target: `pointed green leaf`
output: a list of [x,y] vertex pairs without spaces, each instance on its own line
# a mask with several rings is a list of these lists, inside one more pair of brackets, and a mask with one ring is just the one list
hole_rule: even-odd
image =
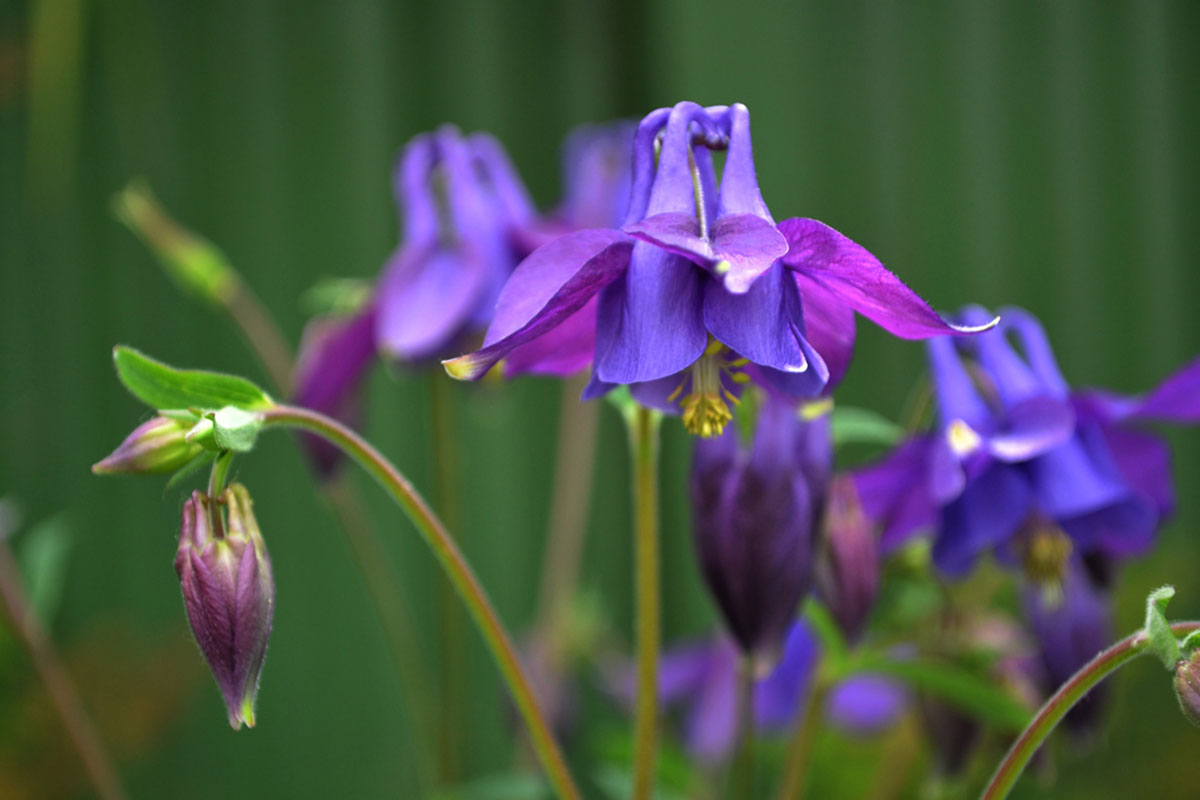
[[1147,640],[1147,650],[1157,656],[1168,670],[1173,670],[1179,659],[1179,644],[1165,616],[1166,607],[1175,594],[1175,589],[1171,586],[1163,586],[1151,592],[1147,599],[1147,607],[1145,624],[1143,632]]
[[867,444],[890,445],[898,443],[903,437],[903,428],[880,414],[866,409],[839,405],[832,410],[831,425],[835,446],[857,443]]
[[41,522],[22,535],[18,560],[27,589],[30,612],[43,627],[49,627],[53,621],[61,601],[68,558],[72,543],[72,531],[65,517],[60,514]]
[[133,395],[157,410],[196,408],[208,410],[232,406],[246,410],[260,410],[270,408],[273,404],[269,396],[261,389],[246,379],[235,376],[199,370],[180,370],[153,359],[131,348],[118,345],[112,353],[120,380]]

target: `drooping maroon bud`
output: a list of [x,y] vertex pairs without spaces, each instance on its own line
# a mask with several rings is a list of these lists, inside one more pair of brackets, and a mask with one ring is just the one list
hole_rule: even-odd
[[[254,704],[272,623],[274,607],[274,584],[270,559],[253,513],[249,494],[243,485],[231,484],[217,501],[196,490],[184,505],[179,545],[175,562],[190,626],[222,693],[227,708],[230,725],[235,729],[255,725]],[[221,505],[227,506],[227,522],[223,520]]]
[[816,584],[819,593],[848,639],[854,640],[859,637],[872,611],[879,586],[879,550],[877,537],[872,525],[863,512],[853,479],[847,475],[840,475],[832,481],[823,529],[823,544],[816,567]]
[[1192,651],[1190,658],[1179,661],[1176,667],[1174,678],[1174,686],[1181,710],[1185,717],[1195,725],[1200,726],[1200,647]]
[[202,446],[184,438],[194,424],[162,416],[157,416],[138,426],[108,457],[94,464],[91,471],[96,474],[167,474],[180,469],[202,452]]

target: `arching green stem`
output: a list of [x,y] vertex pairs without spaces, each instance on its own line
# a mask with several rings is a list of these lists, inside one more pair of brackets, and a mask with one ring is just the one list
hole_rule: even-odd
[[363,467],[403,509],[432,550],[467,607],[492,653],[526,723],[535,749],[552,785],[561,798],[576,800],[580,794],[538,703],[511,639],[477,578],[445,527],[405,477],[377,450],[353,431],[335,420],[308,409],[279,405],[263,413],[265,425],[303,429],[320,436],[339,448]]

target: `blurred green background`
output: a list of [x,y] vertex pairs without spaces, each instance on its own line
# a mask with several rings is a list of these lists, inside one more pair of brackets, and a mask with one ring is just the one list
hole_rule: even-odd
[[[345,544],[286,436],[270,436],[237,473],[252,490],[277,571],[278,613],[254,731],[234,734],[188,635],[172,565],[182,493],[154,480],[99,480],[88,471],[145,413],[113,378],[109,350],[123,341],[171,362],[264,377],[223,318],[182,298],[109,209],[110,196],[134,176],[145,176],[174,215],[220,244],[296,341],[305,318],[297,298],[322,276],[372,277],[397,241],[389,172],[400,144],[445,120],[499,136],[543,209],[559,197],[558,143],[574,124],[638,115],[681,99],[750,106],[760,180],[775,217],[817,216],[866,245],[937,306],[1021,304],[1043,317],[1071,382],[1135,392],[1200,351],[1200,147],[1200,4],[1192,2],[876,3],[559,2],[553,0],[299,3],[3,0],[0,24],[0,493],[17,501],[27,523],[61,515],[72,536],[60,604],[51,626],[135,797],[402,797],[414,787],[413,743],[382,635]],[[518,631],[531,621],[546,519],[560,386],[530,378],[502,387],[454,387],[460,419],[464,545],[505,620]],[[1111,721],[1091,754],[1059,759],[1055,797],[1196,796],[1200,734],[1180,718],[1163,671],[1147,660],[1119,677]],[[6,634],[0,654],[0,797],[87,797],[87,787],[23,656]],[[584,576],[619,639],[628,639],[631,595],[625,439],[615,413],[603,407]],[[1181,509],[1155,554],[1123,573],[1119,628],[1135,627],[1147,589],[1165,581],[1179,585],[1176,616],[1200,616],[1200,431],[1173,431]],[[698,582],[683,491],[689,443],[668,423],[663,460],[665,625],[667,639],[709,631],[714,613]],[[423,490],[431,483],[427,376],[376,370],[370,385],[368,432]],[[863,326],[856,363],[838,399],[895,416],[922,368],[923,349]],[[470,720],[465,772],[477,777],[508,768],[514,742],[497,675],[477,636],[469,631]],[[403,518],[362,482],[432,659],[436,618],[433,560]],[[571,751],[586,762],[590,745],[582,740]]]

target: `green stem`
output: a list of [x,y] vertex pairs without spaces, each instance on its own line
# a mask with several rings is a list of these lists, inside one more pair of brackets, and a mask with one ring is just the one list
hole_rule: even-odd
[[374,477],[405,512],[432,550],[461,596],[491,651],[526,723],[535,749],[551,783],[560,797],[575,800],[581,797],[540,708],[512,641],[478,580],[444,526],[404,476],[375,448],[346,426],[317,412],[293,406],[278,405],[263,413],[266,425],[303,429],[320,436],[341,449]]
[[4,531],[0,531],[0,593],[12,623],[47,691],[98,795],[105,800],[122,800],[126,796],[114,767],[67,672],[59,660],[50,640],[33,615],[27,601],[21,576]]
[[[1148,642],[1142,631],[1129,636],[1105,650],[1077,672],[1048,699],[1014,743],[995,771],[989,783],[980,796],[981,800],[999,800],[1007,796],[1019,778],[1029,761],[1058,723],[1087,692],[1117,669],[1146,651]],[[1200,621],[1173,623],[1170,629],[1177,635],[1185,635],[1200,628]]]
[[753,699],[755,682],[752,661],[744,656],[739,661],[738,678],[738,747],[734,763],[734,773],[733,780],[735,797],[752,799],[756,797],[755,788],[754,740],[755,736]]
[[[463,740],[469,732],[464,697],[466,655],[461,611],[456,602],[454,585],[444,576],[440,576],[437,589],[438,637],[440,671],[441,709],[436,728],[440,775],[444,783],[451,784],[457,779],[460,768],[460,747],[469,744]],[[434,509],[448,530],[459,532],[458,545],[462,543],[462,527],[458,518],[458,501],[456,489],[457,459],[453,402],[449,378],[439,371],[430,375],[430,417],[433,441],[434,481]]]
[[779,800],[799,800],[805,796],[808,775],[807,768],[812,748],[816,738],[830,684],[825,663],[818,663],[813,688],[809,695],[802,719],[798,723],[788,748],[785,762],[786,770],[782,779],[778,796]]
[[233,289],[223,303],[225,311],[236,324],[278,391],[285,395],[290,394],[292,378],[292,356],[290,348],[271,316],[250,288],[240,279],[233,282]]
[[[574,379],[564,383],[562,396],[546,547],[541,573],[541,582],[535,628],[542,637],[557,638],[568,618],[567,612],[574,597],[583,552],[596,439],[598,404],[580,402],[579,397],[585,381]],[[551,641],[551,659],[558,661],[560,654],[557,642]]]
[[635,554],[635,584],[637,663],[637,682],[635,706],[633,800],[648,800],[652,791],[656,753],[658,701],[657,696],[660,623],[658,502],[658,462],[660,414],[639,406],[626,414],[630,437],[633,480]]

